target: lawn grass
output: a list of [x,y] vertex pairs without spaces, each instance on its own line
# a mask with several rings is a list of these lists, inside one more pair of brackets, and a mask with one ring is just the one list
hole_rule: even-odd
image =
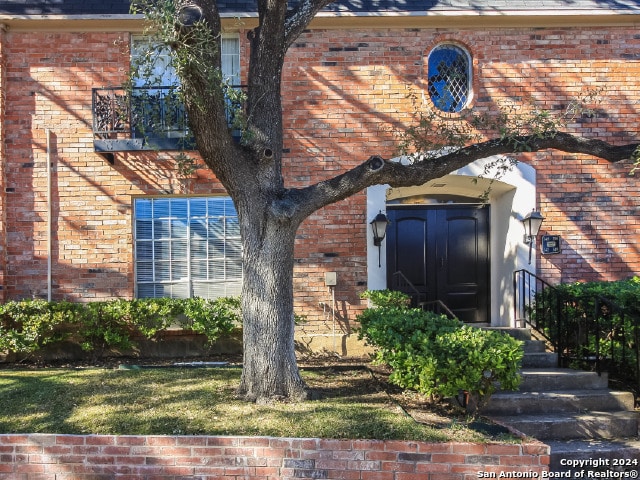
[[234,394],[241,372],[239,368],[168,368],[129,370],[100,368],[66,369],[47,368],[26,370],[0,369],[0,433],[130,434],[231,435],[298,437],[393,439],[431,441],[483,441],[494,440],[454,419],[447,425],[428,425],[419,423],[404,413],[367,369],[337,370],[329,368],[302,372],[310,386],[320,393],[321,399],[299,403],[275,403],[271,405],[254,405],[235,399]]

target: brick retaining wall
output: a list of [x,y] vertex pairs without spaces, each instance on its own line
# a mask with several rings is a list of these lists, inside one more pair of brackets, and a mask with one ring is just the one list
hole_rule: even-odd
[[175,479],[208,480],[224,478],[243,479],[294,479],[299,478],[393,480],[476,480],[481,472],[486,472],[488,477],[493,472],[525,472],[526,478],[542,477],[542,471],[548,471],[549,447],[541,443],[505,444],[438,443],[368,440],[338,440],[252,437],[66,435],[46,434],[0,434],[0,480],[128,480]]

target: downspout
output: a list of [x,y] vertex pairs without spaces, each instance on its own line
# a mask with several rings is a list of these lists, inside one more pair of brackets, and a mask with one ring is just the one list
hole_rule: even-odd
[[6,103],[6,85],[7,81],[5,48],[6,48],[6,39],[7,25],[0,22],[0,302],[4,302],[6,298],[7,270],[7,238],[6,215],[7,194],[6,173],[6,133],[5,129]]
[[52,302],[52,183],[52,177],[51,173],[52,169],[51,164],[51,132],[48,128],[46,131],[46,151],[47,173],[47,298],[48,302]]

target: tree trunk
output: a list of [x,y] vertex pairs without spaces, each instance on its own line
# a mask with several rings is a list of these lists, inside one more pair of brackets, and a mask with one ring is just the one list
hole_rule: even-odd
[[296,401],[308,399],[309,390],[300,376],[295,356],[293,304],[293,273],[294,243],[297,224],[264,218],[258,219],[255,212],[248,219],[240,215],[244,253],[244,276],[242,296],[243,331],[243,371],[238,394],[249,401],[264,403],[275,400],[287,400]]

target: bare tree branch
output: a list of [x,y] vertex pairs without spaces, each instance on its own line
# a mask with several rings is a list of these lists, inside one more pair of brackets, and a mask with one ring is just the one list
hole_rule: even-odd
[[290,47],[295,40],[304,30],[320,10],[334,1],[335,0],[301,0],[296,7],[296,8],[289,13],[285,22],[286,48]]
[[[550,149],[573,153],[588,154],[599,157],[613,163],[631,158],[639,147],[639,143],[615,146],[601,140],[586,138],[560,132],[555,132],[544,136],[522,136],[491,140],[458,149],[448,154],[407,165],[382,159],[377,156],[371,157],[362,164],[338,176],[298,190],[291,190],[288,195],[297,199],[304,198],[299,204],[299,214],[305,216],[322,207],[346,198],[370,186],[378,184],[388,184],[394,187],[421,185],[433,179],[440,178],[477,160],[497,155],[521,153],[525,151],[533,152]],[[514,150],[514,145],[527,147]]]

